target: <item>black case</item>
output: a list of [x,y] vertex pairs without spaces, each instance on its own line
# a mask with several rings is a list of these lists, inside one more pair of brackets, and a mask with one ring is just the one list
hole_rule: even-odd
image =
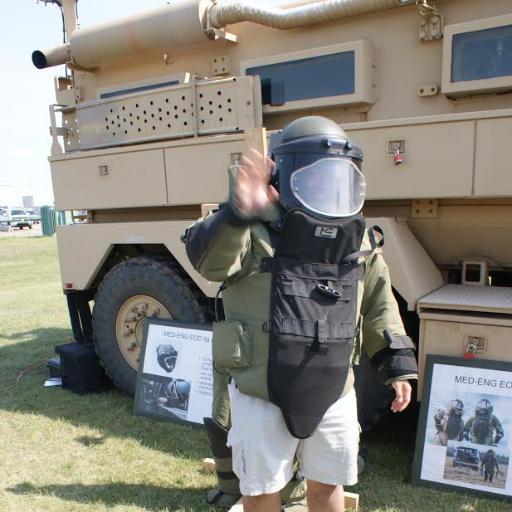
[[110,382],[103,369],[98,362],[94,347],[92,344],[83,345],[76,343],[67,344],[56,346],[55,351],[60,357],[60,371],[62,379],[62,387],[70,389],[72,392],[80,394],[100,392],[110,387]]

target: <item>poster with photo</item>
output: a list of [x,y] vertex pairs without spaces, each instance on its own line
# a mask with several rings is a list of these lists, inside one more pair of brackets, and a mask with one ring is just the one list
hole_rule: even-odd
[[164,420],[197,424],[203,424],[203,418],[211,415],[211,407],[213,395],[213,381],[211,348],[212,334],[212,326],[205,324],[193,324],[172,320],[149,319],[146,322],[135,396],[134,414],[154,417]]
[[458,488],[508,498],[512,498],[512,473],[509,469],[511,448],[512,408],[512,363],[428,355],[426,364],[424,392],[422,399],[413,472],[413,484]]

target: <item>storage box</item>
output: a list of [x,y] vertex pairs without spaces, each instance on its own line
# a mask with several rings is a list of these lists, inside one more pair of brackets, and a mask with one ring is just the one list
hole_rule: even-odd
[[93,392],[100,392],[110,387],[110,382],[99,363],[93,345],[83,345],[76,343],[72,343],[57,346],[55,350],[60,357],[61,365],[60,365],[62,381],[62,387],[70,389],[73,392],[81,394]]
[[418,398],[421,399],[423,374],[427,354],[445,355],[463,357],[466,352],[474,352],[475,358],[512,362],[512,288],[500,287],[450,284],[440,288],[418,300],[418,310],[420,321]]

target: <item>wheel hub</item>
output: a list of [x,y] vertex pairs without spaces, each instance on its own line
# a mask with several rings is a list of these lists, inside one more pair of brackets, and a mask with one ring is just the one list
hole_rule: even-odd
[[119,348],[123,356],[130,366],[136,370],[138,370],[140,354],[143,336],[144,319],[153,317],[165,319],[173,318],[166,307],[159,301],[153,297],[146,295],[137,295],[127,299],[119,309],[116,320],[116,337]]

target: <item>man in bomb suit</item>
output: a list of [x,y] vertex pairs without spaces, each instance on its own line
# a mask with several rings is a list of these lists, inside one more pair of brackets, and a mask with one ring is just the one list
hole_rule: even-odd
[[390,408],[395,412],[405,410],[411,399],[410,379],[418,378],[413,343],[405,333],[387,270],[373,230],[367,230],[361,211],[364,201],[365,181],[361,172],[362,154],[338,125],[327,119],[315,116],[298,119],[283,129],[280,143],[273,148],[273,162],[253,150],[239,167],[230,169],[232,184],[229,202],[188,228],[184,236],[188,256],[195,269],[209,280],[222,282],[225,321],[214,323],[213,358],[216,372],[229,379],[230,413],[222,396],[214,397],[214,413],[226,420],[231,415],[228,444],[233,450],[233,471],[239,479],[245,512],[277,512],[280,508],[280,492],[293,477],[293,458],[298,454],[301,475],[307,479],[308,508],[310,512],[340,512],[344,510],[343,485],[353,485],[357,482],[358,425],[352,366],[357,363],[362,344],[385,383],[391,385],[397,394]]
[[481,463],[481,474],[483,471],[484,481],[487,482],[492,483],[494,478],[499,472],[499,466],[496,455],[494,450],[489,449],[483,457]]
[[494,408],[488,399],[481,399],[475,410],[475,415],[468,420],[464,428],[464,434],[465,438],[475,444],[490,445],[497,445],[504,435],[504,431],[500,422],[496,416],[492,414]]
[[448,440],[460,441],[463,439],[464,423],[462,417],[464,410],[464,406],[462,400],[456,399],[451,402],[448,412],[444,409],[439,409],[434,416],[434,421],[437,432],[435,437],[434,444],[445,446],[447,445]]

